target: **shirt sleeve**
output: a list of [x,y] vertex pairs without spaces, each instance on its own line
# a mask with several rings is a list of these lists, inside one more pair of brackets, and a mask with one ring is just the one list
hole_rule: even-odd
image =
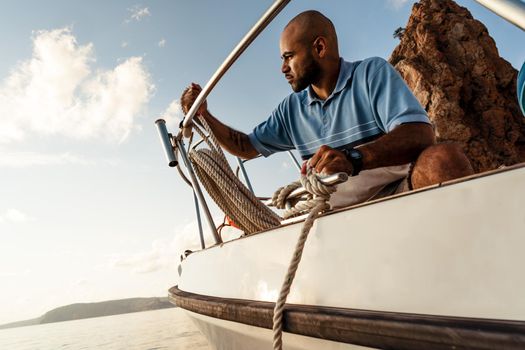
[[369,91],[375,118],[379,126],[385,133],[391,131],[397,126],[404,123],[416,122],[431,123],[426,112],[400,75],[390,64],[383,59],[374,57],[372,65],[376,67],[375,72],[373,69],[368,81]]
[[290,150],[295,148],[290,136],[286,129],[283,119],[284,119],[283,111],[284,107],[284,100],[272,113],[268,119],[254,128],[253,132],[248,135],[250,141],[256,150],[265,157],[277,152]]

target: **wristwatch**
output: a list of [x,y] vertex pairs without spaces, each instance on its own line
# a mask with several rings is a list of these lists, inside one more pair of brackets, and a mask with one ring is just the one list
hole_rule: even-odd
[[352,172],[351,176],[357,176],[360,172],[362,170],[363,164],[363,157],[362,153],[358,149],[352,148],[348,149],[342,149],[342,151],[345,155],[347,159],[351,162],[352,166]]

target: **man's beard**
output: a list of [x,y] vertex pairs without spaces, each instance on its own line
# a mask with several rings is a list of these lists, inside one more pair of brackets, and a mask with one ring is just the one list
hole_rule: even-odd
[[313,83],[315,83],[320,78],[321,70],[319,63],[315,61],[312,55],[309,55],[306,62],[304,66],[303,73],[300,77],[296,77],[296,79],[291,86],[294,92],[299,92],[303,90]]

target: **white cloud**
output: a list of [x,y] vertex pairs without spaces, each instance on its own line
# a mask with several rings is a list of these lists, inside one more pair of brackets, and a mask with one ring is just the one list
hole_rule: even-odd
[[31,152],[9,152],[0,150],[0,167],[14,167],[18,168],[36,165],[51,165],[70,164],[89,165],[94,164],[93,162],[67,152],[59,154],[47,154]]
[[[154,241],[148,251],[127,255],[113,255],[110,259],[110,266],[114,268],[125,268],[130,269],[136,273],[149,273],[158,271],[164,269],[173,269],[174,264],[180,261],[180,257],[186,249],[194,251],[200,249],[200,241],[198,232],[198,225],[196,221],[193,221],[178,230],[171,241],[161,240]],[[242,233],[241,231],[230,227],[225,227],[222,231],[222,236],[225,241],[239,237]],[[212,246],[212,239],[207,227],[206,223],[203,222],[203,227],[206,246]],[[213,219],[217,223],[222,221],[223,217],[217,217]]]
[[4,213],[0,215],[0,222],[8,222],[17,223],[30,221],[35,220],[26,214],[16,209],[12,208],[9,209],[7,209]]
[[79,45],[69,28],[35,32],[33,39],[33,57],[17,65],[0,84],[0,143],[21,141],[31,133],[41,136],[57,135],[80,139],[100,137],[121,142],[134,130],[138,129],[136,119],[149,100],[154,87],[140,57],[128,58],[111,70],[93,72],[91,66],[95,61],[93,54],[93,44]]
[[173,262],[175,261],[176,257],[170,249],[169,242],[158,240],[153,242],[150,250],[145,252],[125,256],[123,255],[115,255],[110,258],[110,266],[118,268],[127,268],[136,273],[148,273],[160,270],[166,267],[173,266]]
[[168,129],[178,129],[180,123],[184,118],[184,114],[181,107],[179,100],[173,100],[167,108],[161,115],[160,118],[164,119],[167,123]]
[[158,42],[158,46],[162,48],[165,47],[166,43],[166,41],[164,38],[162,39]]
[[138,5],[136,5],[126,10],[130,13],[130,17],[126,20],[126,23],[128,23],[132,21],[132,20],[139,21],[146,17],[151,16],[151,14],[148,8],[146,7],[141,7]]
[[18,274],[14,272],[1,272],[0,270],[0,278],[5,278],[14,277],[18,276]]
[[395,9],[399,9],[407,3],[410,1],[408,0],[387,0],[389,4],[395,8]]
[[125,48],[128,47],[128,42],[125,41],[121,43],[121,48]]
[[80,279],[75,282],[75,284],[76,286],[83,287],[87,286],[89,284],[88,280],[84,279]]
[[32,270],[26,269],[22,271],[0,271],[0,278],[18,277],[27,275],[32,272],[30,271]]
[[[183,227],[177,230],[170,244],[171,250],[179,256],[187,250],[191,250],[193,251],[202,249],[201,248],[198,225],[196,219]],[[243,233],[240,230],[226,225],[221,232],[221,236],[224,242],[240,237]],[[203,234],[205,242],[205,246],[208,247],[214,244],[214,241],[206,221],[202,216],[202,224]],[[213,216],[213,222],[217,225],[223,222],[225,216],[221,215]]]

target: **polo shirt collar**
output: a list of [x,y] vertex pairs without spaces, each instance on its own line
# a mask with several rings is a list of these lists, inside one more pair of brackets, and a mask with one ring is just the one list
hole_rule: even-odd
[[354,63],[345,61],[340,57],[340,66],[338,78],[336,85],[330,96],[324,101],[318,98],[315,94],[312,87],[310,86],[307,87],[307,92],[305,101],[307,105],[311,105],[315,102],[319,102],[323,103],[328,101],[335,95],[345,88],[348,83],[352,77],[354,69]]

